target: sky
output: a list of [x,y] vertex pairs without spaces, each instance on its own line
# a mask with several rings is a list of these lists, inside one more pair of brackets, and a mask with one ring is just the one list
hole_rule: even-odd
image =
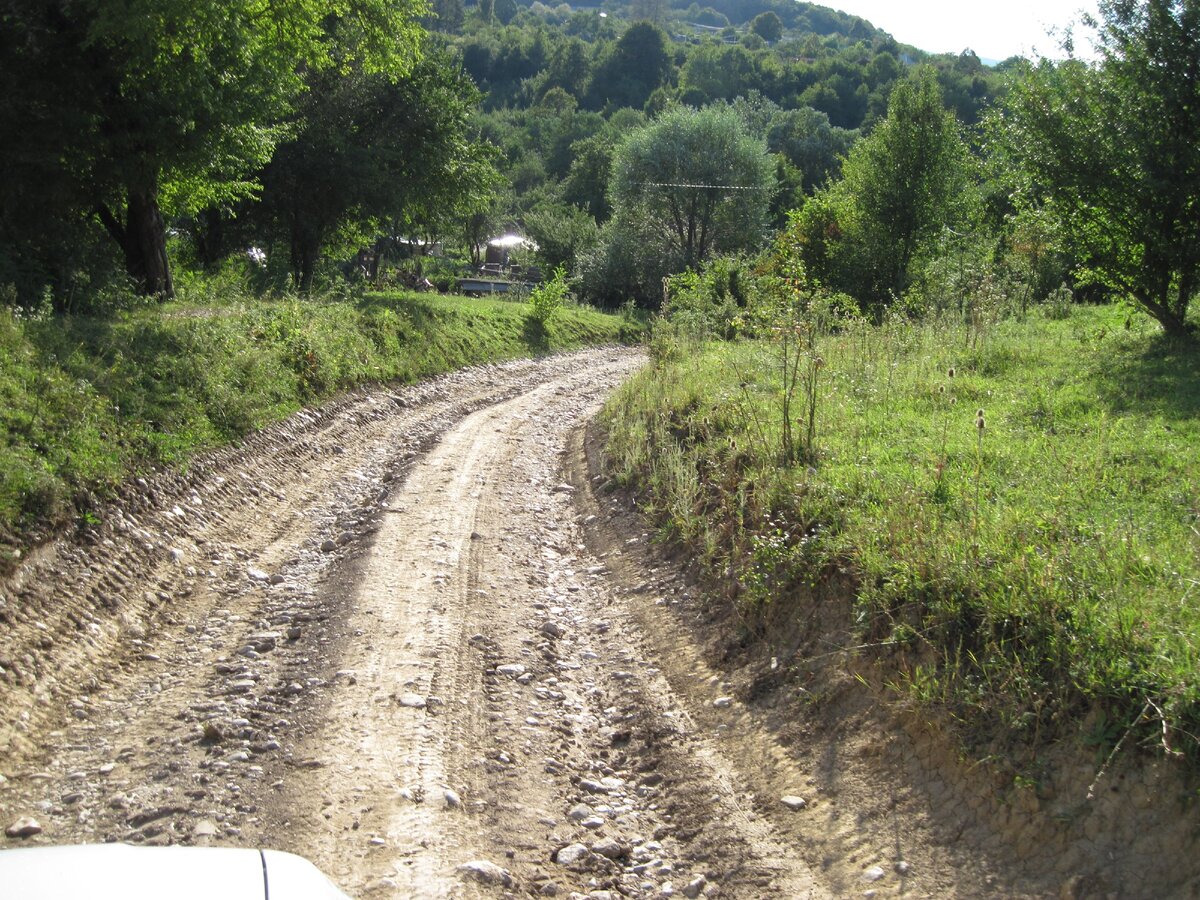
[[[1079,18],[1080,10],[1096,11],[1096,0],[945,0],[827,0],[824,4],[865,19],[903,43],[931,53],[958,53],[969,47],[981,58],[999,61],[1015,55],[1060,57],[1057,39],[1046,36],[1048,27],[1063,28]],[[1086,40],[1077,40],[1076,54],[1087,56],[1090,45]]]

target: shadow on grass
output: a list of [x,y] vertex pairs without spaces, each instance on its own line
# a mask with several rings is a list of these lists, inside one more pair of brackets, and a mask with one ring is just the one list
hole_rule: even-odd
[[1170,339],[1160,336],[1149,340],[1141,347],[1118,348],[1106,357],[1093,378],[1101,398],[1115,413],[1130,410],[1153,411],[1172,419],[1180,420],[1200,418],[1200,341],[1193,339]]
[[550,337],[545,323],[531,314],[526,316],[523,327],[523,338],[530,350],[540,354],[549,352],[550,346]]

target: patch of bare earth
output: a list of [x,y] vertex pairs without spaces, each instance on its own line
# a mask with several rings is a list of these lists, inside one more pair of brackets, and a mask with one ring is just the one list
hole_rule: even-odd
[[[0,827],[13,829],[6,845],[100,841],[268,846],[301,852],[359,897],[632,897],[1055,896],[1068,875],[1065,896],[1141,896],[1091,862],[1115,846],[1109,831],[1097,831],[1096,852],[1050,867],[1054,847],[1022,848],[1020,827],[997,827],[988,781],[965,769],[920,722],[891,720],[853,678],[818,673],[814,642],[833,640],[824,621],[776,627],[773,639],[736,643],[736,623],[708,611],[682,560],[664,557],[636,516],[585,461],[582,427],[612,388],[643,364],[633,350],[593,350],[537,361],[472,369],[403,390],[366,390],[267,430],[241,447],[202,458],[186,475],[162,475],[131,487],[96,529],[44,548],[0,588]],[[1047,801],[1034,796],[1020,822],[1046,819]],[[1178,828],[1158,831],[1162,854],[1180,848]]]

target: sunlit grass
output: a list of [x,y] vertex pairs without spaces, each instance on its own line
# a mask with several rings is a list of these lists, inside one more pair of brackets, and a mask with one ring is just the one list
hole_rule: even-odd
[[1198,753],[1200,728],[1200,351],[1167,344],[1117,308],[1077,308],[1069,318],[1053,321],[1036,314],[976,332],[951,324],[860,326],[821,338],[814,459],[804,465],[781,465],[779,353],[772,344],[747,342],[695,348],[635,380],[608,407],[609,454],[618,472],[638,487],[669,530],[699,547],[713,573],[733,573],[744,606],[776,602],[799,582],[818,580],[835,567],[852,571],[858,584],[857,625],[863,638],[903,646],[894,680],[917,698],[941,703],[966,724],[1042,737],[1099,706],[1111,720],[1141,723],[1148,738],[1162,743],[1161,718],[1168,722],[1165,746]]

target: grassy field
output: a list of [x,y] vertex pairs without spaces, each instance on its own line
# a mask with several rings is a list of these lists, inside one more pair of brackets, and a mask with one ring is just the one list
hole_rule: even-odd
[[[1110,748],[1125,734],[1167,753],[1200,754],[1200,349],[1163,343],[1147,320],[1122,309],[1073,307],[975,330],[953,323],[857,325],[807,341],[788,337],[676,349],[614,397],[606,411],[609,463],[637,491],[670,537],[691,545],[748,616],[839,568],[854,575],[857,640],[874,646],[893,687],[905,698],[947,710],[975,737],[1000,734],[1034,745],[1086,728],[1085,739]],[[784,398],[790,383],[790,440],[784,436]]]
[[530,316],[526,303],[384,292],[351,299],[260,299],[235,290],[214,303],[208,295],[164,305],[144,306],[103,317],[19,316],[0,308],[0,569],[11,564],[16,550],[49,530],[86,518],[93,503],[126,477],[150,465],[180,465],[195,451],[228,443],[303,406],[364,382],[408,382],[463,366],[640,337],[638,326],[624,319],[573,306],[563,307],[545,325]]

